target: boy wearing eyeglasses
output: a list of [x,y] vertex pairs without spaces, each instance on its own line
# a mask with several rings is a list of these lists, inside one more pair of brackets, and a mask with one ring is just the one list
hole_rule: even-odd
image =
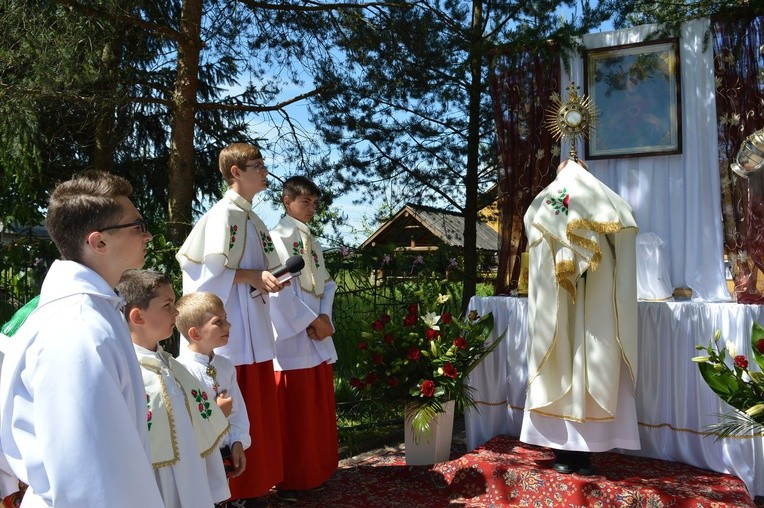
[[133,190],[127,180],[107,172],[88,171],[58,185],[51,195],[45,224],[62,257],[53,263],[43,282],[39,305],[14,336],[4,359],[0,384],[1,422],[0,443],[15,475],[29,486],[24,497],[24,506],[133,507],[165,507],[152,472],[146,418],[146,401],[140,369],[121,309],[123,301],[113,290],[124,270],[142,267],[150,235],[138,211],[128,197]]
[[[230,480],[232,496],[236,500],[262,497],[283,478],[280,426],[272,359],[276,356],[270,313],[269,293],[277,292],[285,286],[270,271],[281,264],[267,227],[252,209],[254,195],[266,189],[268,172],[258,147],[247,143],[235,143],[224,148],[219,155],[219,170],[229,185],[225,194],[196,224],[176,256],[183,271],[183,294],[200,291],[215,293],[222,301],[231,326],[229,343],[215,349],[215,353],[231,360],[236,367],[238,381],[247,409],[251,432],[252,444],[246,451],[247,468],[242,475]],[[258,296],[251,296],[252,290],[259,290]]]

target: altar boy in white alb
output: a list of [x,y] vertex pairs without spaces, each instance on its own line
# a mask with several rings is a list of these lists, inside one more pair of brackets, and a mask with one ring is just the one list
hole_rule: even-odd
[[577,161],[569,160],[559,166],[557,178],[535,198],[523,218],[529,242],[528,348],[528,391],[520,439],[524,442],[554,448],[556,458],[554,469],[561,473],[592,474],[588,452],[600,452],[615,448],[636,449],[640,447],[635,405],[637,361],[636,222],[628,203],[589,173]]
[[274,363],[283,439],[284,480],[277,485],[279,497],[292,500],[302,491],[319,487],[331,477],[338,465],[338,447],[332,365],[338,358],[331,336],[334,330],[331,318],[336,285],[327,271],[320,244],[313,238],[307,225],[313,217],[320,194],[319,188],[308,178],[296,176],[286,180],[283,189],[283,201],[287,213],[271,233],[281,262],[294,255],[301,255],[306,263],[297,281],[271,298],[271,316],[276,337],[276,356]]

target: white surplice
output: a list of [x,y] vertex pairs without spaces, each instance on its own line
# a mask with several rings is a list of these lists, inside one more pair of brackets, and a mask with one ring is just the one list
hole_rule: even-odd
[[602,451],[614,448],[639,449],[639,441],[634,395],[637,361],[637,315],[635,247],[637,228],[629,205],[580,166],[571,161],[550,185],[535,198],[525,215],[525,226],[529,241],[529,310],[528,393],[520,439],[525,442],[561,449],[588,451]]
[[140,370],[121,308],[124,302],[97,272],[73,261],[54,261],[43,283],[39,306],[13,338],[4,359],[0,384],[2,448],[14,473],[30,487],[25,496],[23,506],[89,507],[100,508],[164,507],[150,463],[149,440],[146,425],[146,398]]
[[337,353],[331,337],[320,341],[309,339],[306,329],[318,315],[325,314],[332,320],[332,307],[337,285],[329,276],[324,264],[321,246],[310,234],[307,225],[286,215],[270,233],[281,262],[293,255],[302,255],[305,265],[298,279],[293,279],[291,285],[278,293],[271,295],[271,316],[276,339],[276,357],[274,361],[274,370],[280,371],[301,369],[314,367],[324,362],[333,363],[337,361]]
[[[231,446],[236,442],[240,442],[245,450],[251,445],[251,439],[249,433],[249,421],[245,404],[243,397],[236,381],[236,372],[233,363],[226,358],[215,354],[211,359],[206,355],[192,351],[186,345],[182,345],[177,360],[186,367],[191,374],[204,384],[206,388],[216,395],[226,390],[232,401],[232,410],[228,417],[230,424],[229,432],[220,444]],[[220,459],[220,454],[211,454],[206,459],[208,476],[213,498],[217,502],[230,498],[230,491],[227,478]],[[214,367],[215,374],[214,379],[210,374],[210,366]]]
[[251,204],[232,190],[228,190],[220,201],[214,205],[197,223],[177,256],[183,273],[183,293],[206,291],[216,294],[223,302],[231,326],[229,343],[225,346],[217,348],[215,352],[229,359],[236,365],[248,365],[272,360],[275,355],[274,340],[269,311],[270,307],[269,293],[264,293],[254,298],[249,295],[253,288],[246,284],[233,284],[236,268],[263,270],[276,267],[278,263],[268,231],[262,231],[262,222],[251,209]]

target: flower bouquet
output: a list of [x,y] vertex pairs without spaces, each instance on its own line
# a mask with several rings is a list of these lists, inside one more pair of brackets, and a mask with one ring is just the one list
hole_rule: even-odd
[[[720,415],[721,421],[710,428],[717,433],[719,439],[736,434],[752,432],[759,433],[764,432],[764,359],[764,327],[757,323],[753,323],[751,333],[751,341],[753,357],[761,372],[750,372],[748,357],[738,354],[734,342],[726,341],[725,348],[720,348],[720,331],[716,332],[714,338],[707,347],[697,345],[696,350],[706,350],[706,355],[696,356],[692,360],[697,363],[701,374],[706,383],[719,397],[738,411]],[[732,359],[732,368],[725,362],[728,357]]]
[[431,422],[437,413],[444,412],[443,404],[453,400],[457,409],[474,406],[471,387],[464,384],[464,380],[475,367],[499,345],[500,339],[487,343],[493,328],[493,315],[478,316],[473,310],[466,319],[458,319],[442,308],[449,299],[449,295],[439,295],[434,303],[438,311],[426,310],[421,303],[407,304],[405,316],[397,318],[385,313],[371,323],[371,332],[363,332],[358,348],[364,352],[357,368],[364,376],[351,378],[351,385],[362,394],[406,405],[406,419],[411,421],[416,437],[428,436]]

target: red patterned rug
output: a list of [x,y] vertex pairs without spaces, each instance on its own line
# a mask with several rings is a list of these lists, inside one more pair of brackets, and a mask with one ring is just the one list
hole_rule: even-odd
[[742,482],[736,477],[677,463],[611,453],[593,454],[594,476],[562,475],[551,469],[553,454],[547,449],[524,444],[509,436],[498,436],[481,447],[464,455],[453,449],[450,461],[432,466],[405,466],[404,447],[390,448],[346,461],[321,492],[304,493],[297,503],[281,504],[272,493],[269,497],[269,506],[300,506],[342,508],[376,507],[381,508],[499,507],[503,506],[544,507],[614,507],[686,508],[756,507]]

